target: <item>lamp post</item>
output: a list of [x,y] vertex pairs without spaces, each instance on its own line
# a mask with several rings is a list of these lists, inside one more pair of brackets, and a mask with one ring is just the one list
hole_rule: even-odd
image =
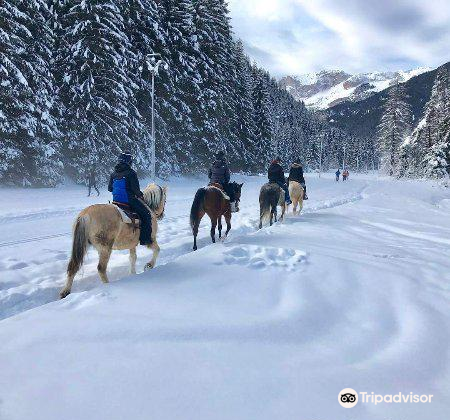
[[322,169],[322,164],[323,146],[323,137],[321,134],[320,139],[320,152],[319,169],[319,178],[321,177]]
[[343,149],[343,170],[345,170],[346,156],[346,147],[344,144]]
[[146,65],[148,70],[151,74],[151,135],[152,139],[151,148],[151,177],[154,181],[156,178],[156,147],[155,132],[154,109],[154,96],[155,76],[158,72],[160,64],[167,70],[169,65],[161,59],[159,54],[153,53],[155,54],[147,54],[145,58]]
[[274,116],[275,128],[274,132],[272,134],[272,146],[274,150],[275,157],[279,156],[278,155],[278,146],[279,142],[280,126],[279,115],[275,115],[277,116]]

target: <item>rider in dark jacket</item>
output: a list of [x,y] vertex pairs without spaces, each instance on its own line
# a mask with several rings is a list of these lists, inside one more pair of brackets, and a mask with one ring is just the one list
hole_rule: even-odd
[[287,186],[283,168],[280,164],[280,159],[278,156],[271,164],[268,169],[268,176],[269,182],[275,183],[279,185],[285,192],[285,200],[287,204],[291,204],[292,202],[290,199],[288,187]]
[[110,177],[108,189],[113,195],[113,201],[124,204],[128,204],[132,210],[138,214],[140,218],[140,241],[141,245],[151,245],[151,215],[148,207],[143,200],[143,194],[140,189],[139,181],[136,172],[131,168],[132,160],[132,155],[128,152],[120,154],[119,161]]
[[216,160],[212,164],[208,172],[208,177],[211,183],[216,183],[221,184],[227,194],[230,198],[230,202],[234,201],[234,195],[232,190],[229,186],[230,178],[230,173],[225,157],[225,153],[222,151],[218,151],[216,154]]
[[291,166],[288,178],[288,182],[291,181],[295,181],[301,184],[304,190],[304,200],[308,199],[306,192],[306,185],[304,177],[303,168],[300,162],[300,159],[297,159]]

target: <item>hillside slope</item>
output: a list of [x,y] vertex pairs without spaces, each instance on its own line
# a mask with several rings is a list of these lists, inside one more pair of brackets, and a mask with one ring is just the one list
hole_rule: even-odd
[[[348,101],[341,103],[321,112],[329,122],[342,129],[358,137],[367,138],[373,138],[376,134],[376,130],[379,123],[383,108],[384,101],[386,100],[390,87],[384,90],[358,102],[352,102]],[[424,106],[430,97],[432,86],[438,69],[436,69],[411,78],[405,84],[406,89],[409,96],[408,101],[411,105],[414,118],[416,123],[421,119],[424,110]],[[450,62],[443,65],[450,69]]]

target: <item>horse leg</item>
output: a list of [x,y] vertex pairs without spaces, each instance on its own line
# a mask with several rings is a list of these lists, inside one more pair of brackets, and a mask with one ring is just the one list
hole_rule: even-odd
[[277,206],[274,206],[274,220],[276,224],[277,222]]
[[136,247],[129,249],[130,272],[130,274],[136,274],[136,259],[137,261]]
[[294,215],[297,214],[298,199],[297,198],[293,198],[293,213]]
[[225,238],[226,237],[231,229],[231,213],[224,215],[227,227],[225,234]]
[[62,299],[68,296],[71,292],[71,290],[73,283],[74,278],[80,267],[80,265],[73,262],[73,257],[69,263],[67,271],[67,278],[66,283],[64,287],[60,292],[60,298]]
[[219,216],[218,221],[218,225],[219,239],[220,239],[222,235],[221,236],[222,230],[222,224],[221,219],[222,221],[222,216]]
[[99,262],[97,267],[98,273],[103,283],[108,283],[109,281],[106,272],[107,267],[110,257],[112,251],[112,247],[106,247],[102,246],[98,251],[99,255]]
[[284,217],[286,209],[286,205],[284,203],[281,207],[282,211],[280,218],[280,221],[283,221],[284,219]]
[[260,218],[259,229],[262,229],[264,214],[265,214],[264,207],[262,203],[260,203]]
[[211,231],[210,231],[212,242],[215,243],[215,232],[217,223],[217,219],[216,217],[211,219]]
[[204,212],[200,212],[197,218],[194,222],[192,227],[194,239],[194,243],[193,248],[194,251],[197,250],[197,238],[200,222],[203,216],[204,216]]
[[153,255],[151,261],[145,265],[145,269],[150,269],[155,267],[156,263],[156,261],[160,252],[160,248],[157,242],[156,243],[156,239],[153,239],[153,241],[149,248],[153,251]]

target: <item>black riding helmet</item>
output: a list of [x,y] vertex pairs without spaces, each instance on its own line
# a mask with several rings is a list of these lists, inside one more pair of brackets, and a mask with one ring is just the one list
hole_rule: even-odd
[[124,163],[130,165],[132,164],[133,158],[131,152],[125,151],[127,152],[124,152],[120,153],[118,161],[120,162],[118,163]]
[[222,150],[218,150],[220,151],[216,152],[216,156],[215,154],[216,159],[220,160],[225,158],[225,152]]

